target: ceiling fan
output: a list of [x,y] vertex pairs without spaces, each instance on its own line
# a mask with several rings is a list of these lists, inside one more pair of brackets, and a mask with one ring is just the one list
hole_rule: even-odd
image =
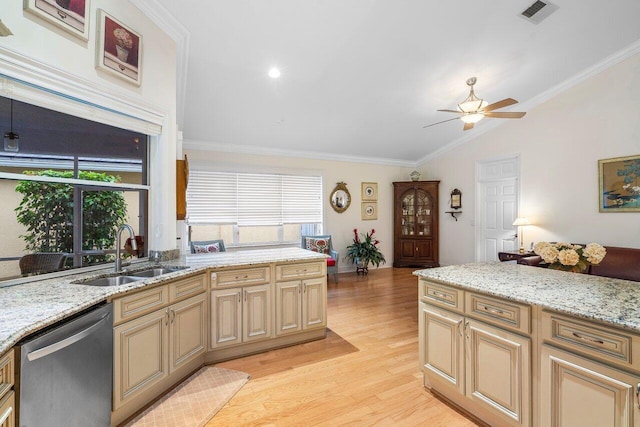
[[470,88],[469,96],[465,100],[459,104],[457,110],[442,109],[437,111],[449,112],[458,114],[461,116],[423,126],[424,128],[450,121],[459,119],[464,122],[463,130],[465,131],[473,128],[475,124],[485,117],[498,118],[521,118],[527,113],[523,112],[495,112],[495,110],[515,104],[519,102],[511,98],[507,98],[489,105],[486,101],[476,97],[474,90],[474,86],[477,80],[475,76],[467,79],[466,83]]

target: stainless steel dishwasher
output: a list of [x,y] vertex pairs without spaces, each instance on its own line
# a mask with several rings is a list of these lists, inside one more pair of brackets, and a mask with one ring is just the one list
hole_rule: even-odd
[[28,339],[20,345],[19,423],[20,427],[82,427],[97,426],[102,427],[110,425],[112,382],[113,339],[112,304],[105,304]]

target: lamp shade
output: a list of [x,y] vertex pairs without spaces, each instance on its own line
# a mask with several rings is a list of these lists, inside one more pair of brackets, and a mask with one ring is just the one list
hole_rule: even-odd
[[523,217],[518,217],[520,218],[516,218],[512,225],[517,226],[522,226],[529,225],[531,224],[529,220],[528,219]]

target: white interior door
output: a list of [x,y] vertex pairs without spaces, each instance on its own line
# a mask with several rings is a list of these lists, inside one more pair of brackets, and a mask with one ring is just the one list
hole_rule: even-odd
[[517,228],[512,225],[518,215],[519,185],[519,161],[518,156],[478,162],[476,166],[477,207],[476,216],[476,260],[480,262],[498,261],[497,253],[501,251],[513,251],[518,248],[517,239]]

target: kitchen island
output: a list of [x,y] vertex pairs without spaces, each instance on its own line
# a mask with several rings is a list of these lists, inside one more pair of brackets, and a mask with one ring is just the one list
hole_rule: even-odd
[[[190,267],[180,271],[141,281],[129,283],[118,286],[100,287],[81,285],[71,283],[89,278],[109,276],[113,273],[113,265],[89,272],[81,272],[60,277],[35,281],[14,286],[0,288],[0,354],[4,353],[22,338],[101,302],[147,287],[184,277],[205,272],[209,269],[215,270],[232,267],[243,267],[280,262],[299,262],[309,260],[322,260],[327,257],[321,254],[296,248],[250,250],[209,254],[188,255],[162,264],[164,266]],[[144,262],[127,267],[129,272],[151,268],[155,264]]]
[[0,409],[13,418],[14,393],[12,389],[14,366],[20,359],[20,353],[12,347],[23,339],[53,326],[57,326],[78,315],[105,303],[111,303],[113,314],[113,390],[111,424],[118,425],[168,389],[178,383],[205,364],[311,340],[324,338],[326,334],[326,255],[297,248],[284,248],[190,255],[162,264],[161,275],[147,278],[138,274],[160,267],[147,262],[135,263],[119,275],[134,276],[135,281],[115,286],[91,286],[86,283],[102,278],[115,278],[113,266],[82,272],[75,272],[0,289],[0,376],[11,381],[0,385]]
[[524,426],[571,425],[591,426],[612,425],[640,425],[640,410],[636,401],[640,375],[640,283],[503,263],[475,263],[416,271],[419,281],[419,310],[420,362],[426,386],[476,417],[492,425]]

